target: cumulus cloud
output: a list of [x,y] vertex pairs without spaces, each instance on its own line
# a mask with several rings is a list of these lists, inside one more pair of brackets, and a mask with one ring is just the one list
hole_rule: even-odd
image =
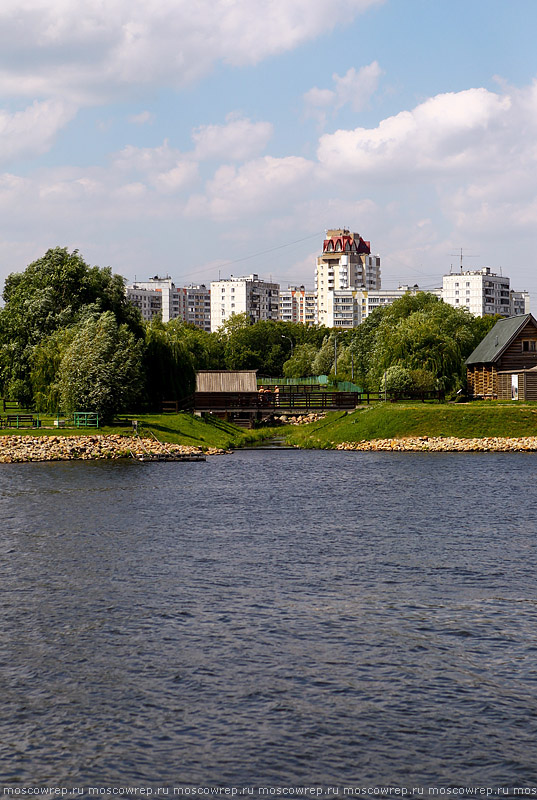
[[212,125],[200,126],[193,131],[192,136],[195,146],[194,157],[200,160],[212,159],[235,160],[239,161],[251,158],[263,150],[273,134],[273,125],[268,122],[253,122],[246,118],[242,118],[229,114],[225,125]]
[[377,61],[373,61],[372,63],[359,69],[350,68],[343,77],[334,72],[333,77],[334,89],[321,89],[314,87],[303,96],[307,115],[315,117],[324,122],[326,116],[326,112],[330,109],[338,110],[348,103],[354,112],[362,111],[367,105],[371,97],[377,89],[382,71]]
[[385,174],[394,178],[398,174],[415,174],[437,172],[450,172],[480,165],[490,166],[492,158],[498,155],[498,149],[505,135],[505,126],[511,127],[512,123],[509,118],[512,104],[511,98],[479,88],[455,93],[441,94],[431,98],[410,111],[405,111],[381,121],[375,129],[339,130],[321,137],[318,149],[319,162],[330,172],[344,172],[348,174]]
[[256,64],[263,59],[289,50],[354,17],[382,0],[264,0],[254,3],[249,0],[196,0],[163,0],[149,5],[145,0],[86,0],[82,4],[77,0],[2,0],[0,7],[0,93],[15,95],[25,94],[34,97],[62,95],[78,102],[97,102],[133,85],[154,85],[183,86],[208,73],[218,61],[237,66]]

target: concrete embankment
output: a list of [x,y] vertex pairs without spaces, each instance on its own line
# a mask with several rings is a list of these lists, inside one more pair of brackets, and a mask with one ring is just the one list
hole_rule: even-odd
[[135,457],[139,459],[150,456],[157,458],[172,456],[177,458],[207,454],[216,454],[225,452],[216,448],[210,448],[204,452],[199,447],[171,444],[162,444],[150,438],[126,437],[117,435],[61,436],[27,436],[10,435],[0,437],[0,463],[37,461],[114,459]]
[[346,442],[334,445],[335,449],[351,451],[397,451],[460,452],[500,452],[523,451],[537,451],[537,436],[516,438],[496,437],[477,438],[467,439],[452,437],[408,437],[397,439],[386,439],[366,440],[358,442]]

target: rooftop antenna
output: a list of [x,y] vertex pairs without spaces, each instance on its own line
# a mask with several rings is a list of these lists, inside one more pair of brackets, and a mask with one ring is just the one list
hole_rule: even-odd
[[462,275],[463,271],[463,258],[474,258],[479,257],[479,254],[475,255],[463,254],[463,249],[461,246],[460,251],[460,255],[459,253],[455,254],[448,254],[451,256],[459,256],[460,260],[460,272]]

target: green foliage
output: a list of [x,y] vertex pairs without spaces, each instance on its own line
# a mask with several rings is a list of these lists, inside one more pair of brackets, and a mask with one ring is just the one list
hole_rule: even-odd
[[142,341],[136,338],[126,325],[118,325],[113,312],[102,313],[97,319],[89,317],[79,325],[70,343],[63,354],[58,373],[57,389],[62,410],[70,413],[76,410],[97,412],[103,421],[110,420],[115,413],[137,402],[142,387]]
[[322,332],[317,329],[292,323],[272,321],[262,321],[252,324],[246,314],[238,314],[227,320],[215,334],[221,344],[223,351],[223,366],[227,369],[257,369],[260,375],[271,377],[280,377],[283,373],[283,365],[289,358],[292,345],[319,342]]
[[328,375],[332,369],[334,362],[334,336],[325,336],[323,343],[312,363],[312,370],[314,375]]
[[347,349],[350,357],[352,355],[354,366],[354,380],[367,391],[375,391],[378,384],[372,376],[377,333],[383,318],[384,309],[378,307],[352,333],[351,340]]
[[222,341],[216,334],[208,332],[194,325],[175,318],[167,323],[165,327],[171,339],[180,342],[189,354],[195,370],[210,369],[221,369],[224,358],[224,354]]
[[312,344],[299,344],[294,350],[293,355],[283,364],[283,373],[284,377],[294,378],[309,377],[314,375],[313,366],[313,362],[317,354],[317,348]]
[[56,381],[61,362],[67,348],[72,341],[76,333],[76,327],[61,328],[51,334],[34,347],[30,360],[31,374],[31,382],[34,408],[39,412],[55,413],[60,407],[59,387]]
[[436,380],[434,374],[427,370],[420,368],[409,371],[412,383],[412,393],[416,395],[426,394],[434,391],[436,387]]
[[400,398],[408,395],[412,392],[413,385],[411,373],[408,369],[399,365],[394,365],[387,368],[382,378],[380,386],[380,392],[386,392],[392,398]]
[[138,336],[143,336],[143,327],[140,314],[125,298],[123,279],[108,268],[89,267],[76,250],[71,253],[65,248],[49,249],[43,257],[29,265],[24,272],[11,274],[6,280],[3,297],[6,305],[0,311],[0,384],[4,394],[27,404],[31,404],[33,397],[31,373],[35,347],[56,331],[75,325],[89,312],[96,316],[107,311],[112,312],[118,324],[125,324]]
[[385,369],[397,365],[410,370],[423,369],[433,374],[438,388],[450,390],[458,387],[464,381],[464,360],[475,346],[475,318],[462,309],[456,309],[440,301],[436,296],[419,292],[415,297],[405,296],[383,310],[381,320],[376,329],[369,373],[370,379],[380,381]]
[[181,399],[194,391],[195,385],[195,378],[194,359],[188,348],[181,328],[170,323],[165,325],[157,318],[147,325],[143,362],[145,381],[146,402],[150,408],[160,408],[162,400],[176,400]]

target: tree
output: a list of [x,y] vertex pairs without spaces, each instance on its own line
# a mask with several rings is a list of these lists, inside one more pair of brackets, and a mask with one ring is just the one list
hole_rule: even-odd
[[6,280],[3,296],[6,305],[0,312],[0,384],[5,394],[26,404],[32,402],[31,364],[34,349],[41,341],[60,329],[77,324],[90,309],[95,316],[110,311],[119,325],[125,324],[138,337],[143,336],[143,325],[139,311],[125,298],[123,278],[113,274],[109,268],[89,267],[77,251],[70,252],[65,248],[56,247],[28,266],[24,272],[10,274]]
[[195,385],[195,371],[192,354],[187,347],[181,335],[181,329],[171,323],[164,324],[156,317],[147,326],[143,362],[145,381],[145,402],[152,408],[160,409],[162,400],[179,400],[193,392]]
[[327,375],[329,374],[334,362],[334,341],[333,336],[326,336],[321,347],[318,351],[316,356],[312,364],[313,375]]
[[317,349],[315,345],[306,343],[298,345],[294,350],[293,354],[283,365],[283,375],[286,377],[295,378],[308,377],[314,375],[313,366],[313,362],[317,354]]
[[456,309],[442,302],[434,296],[420,293],[414,297],[404,297],[383,310],[382,319],[376,330],[369,377],[374,381],[380,381],[385,370],[395,365],[411,370],[422,369],[432,373],[439,387],[449,390],[457,387],[464,379],[464,359],[474,348],[474,318],[463,309]]
[[118,325],[113,312],[108,311],[95,318],[89,317],[80,323],[62,358],[58,373],[58,394],[63,412],[72,412],[76,410],[96,412],[103,421],[110,421],[114,414],[131,406],[139,400],[143,386],[142,373],[142,360],[143,342],[135,337],[126,324]]
[[34,404],[37,411],[55,413],[60,407],[60,398],[57,377],[64,354],[76,334],[76,327],[61,328],[51,334],[34,347],[30,360],[31,372],[31,384]]

